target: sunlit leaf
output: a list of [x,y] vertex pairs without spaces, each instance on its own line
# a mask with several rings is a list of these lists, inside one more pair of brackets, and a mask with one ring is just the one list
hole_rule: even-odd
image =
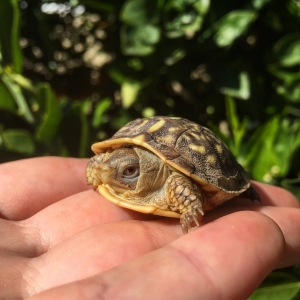
[[152,107],[145,107],[142,112],[143,117],[145,118],[149,118],[155,116],[156,112]]
[[249,26],[257,17],[257,13],[252,10],[236,10],[230,12],[220,19],[215,26],[216,33],[214,38],[216,42],[219,47],[225,47],[231,45],[234,40],[240,36],[245,33]]
[[252,4],[254,8],[259,9],[260,9],[269,2],[271,1],[269,0],[252,0]]
[[283,97],[289,101],[294,102],[300,102],[300,80],[294,80],[296,81],[289,82],[285,82],[281,85],[278,86],[276,90],[277,90],[278,94],[282,95]]
[[198,1],[195,1],[193,5],[196,10],[197,10],[199,14],[204,15],[208,12],[210,5],[210,0],[202,0]]
[[251,166],[253,176],[257,180],[263,181],[271,183],[277,177],[285,177],[290,167],[291,162],[290,158],[300,146],[300,120],[295,120],[293,124],[287,119],[282,119],[277,116],[268,121],[265,125],[259,127],[253,135],[248,143],[249,151],[246,160],[248,166]]
[[[201,29],[204,19],[206,14],[209,9],[210,4],[210,0],[188,1],[180,1],[172,0],[167,2],[165,9],[164,24],[166,31],[166,35],[170,38],[177,38],[181,36],[185,35],[190,38],[198,31]],[[173,12],[176,11],[176,14]]]
[[282,65],[288,67],[296,65],[300,63],[300,34],[298,33],[292,33],[285,36],[278,41],[275,45],[273,49],[273,52],[274,60],[278,62]]
[[239,74],[238,81],[239,79],[239,84],[238,88],[234,89],[235,88],[227,87],[225,86],[220,88],[220,92],[237,98],[245,100],[249,99],[250,95],[250,81],[247,72],[242,72]]
[[9,91],[15,102],[18,107],[18,114],[24,118],[27,122],[32,123],[35,121],[27,102],[22,93],[20,86],[12,81],[5,73],[2,73],[1,78],[2,81],[5,85],[8,91]]
[[225,100],[226,112],[226,116],[232,133],[233,139],[233,143],[230,144],[230,148],[234,155],[236,156],[240,163],[244,164],[244,158],[242,157],[241,146],[242,141],[246,134],[246,132],[247,118],[244,118],[242,122],[240,122],[236,109],[235,100],[228,95],[227,95]]
[[226,111],[227,119],[230,124],[230,126],[234,133],[239,129],[239,122],[236,110],[235,102],[234,101],[230,96],[227,96],[226,99],[225,104],[226,102]]
[[8,77],[23,88],[29,90],[31,92],[35,93],[36,91],[31,81],[27,78],[20,74],[13,73],[11,74],[7,74]]
[[121,92],[122,104],[124,108],[127,108],[131,106],[137,99],[139,93],[142,87],[142,84],[139,82],[124,82],[121,87]]
[[125,23],[129,25],[137,26],[149,24],[153,24],[157,23],[159,19],[159,15],[154,3],[150,1],[146,0],[127,0],[123,5],[122,9],[120,13],[120,19]]
[[125,55],[130,55],[145,56],[151,54],[155,49],[155,45],[160,39],[160,28],[156,26],[148,25],[131,27],[127,26],[123,26],[121,32],[121,42],[122,50]]
[[35,147],[33,139],[31,135],[28,131],[21,129],[8,129],[2,132],[2,137],[3,143],[6,149],[10,151],[22,154],[31,155],[35,152]]

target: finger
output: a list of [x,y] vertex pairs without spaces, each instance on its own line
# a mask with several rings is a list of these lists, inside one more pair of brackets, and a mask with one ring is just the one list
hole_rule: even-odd
[[[54,227],[52,236],[42,233],[41,236],[34,230],[26,232],[26,227],[12,221],[0,220],[0,236],[4,238],[0,240],[1,257],[0,262],[0,268],[4,272],[6,280],[0,280],[0,292],[2,284],[5,284],[5,291],[11,291],[15,298],[25,297],[34,292],[67,282],[85,278],[103,271],[135,257],[163,246],[181,235],[180,227],[172,232],[167,226],[159,224],[131,221],[113,222],[91,227],[85,219],[80,224],[86,222],[87,229],[79,232],[59,243],[52,243],[59,235],[54,232],[63,230],[62,237],[66,230],[72,231],[74,224],[67,228]],[[28,228],[35,228],[39,226],[37,219],[34,223],[28,224]],[[14,289],[16,283],[20,290]],[[52,223],[48,223],[48,227],[53,227]],[[56,211],[58,218],[61,211]],[[91,207],[85,208],[89,212]],[[95,223],[99,222],[95,217]],[[43,226],[47,227],[47,221]],[[22,277],[16,276],[22,273]],[[7,256],[7,261],[3,258]]]
[[291,207],[300,208],[300,203],[298,199],[290,192],[282,188],[257,182],[252,182],[252,184],[256,190],[260,195],[262,199],[262,203],[268,205],[279,206],[284,207]]
[[55,203],[45,208],[30,218],[21,222],[22,227],[26,229],[26,235],[30,237],[39,236],[39,241],[43,246],[43,253],[46,252],[65,240],[87,228],[103,224],[109,222],[130,218],[128,211],[119,209],[119,207],[106,200],[100,195],[93,190],[89,190],[71,196]]
[[291,207],[300,208],[300,203],[298,199],[294,195],[288,191],[282,188],[261,183],[253,181],[252,180],[251,184],[255,189],[260,196],[261,202],[256,201],[252,203],[250,199],[240,197],[236,197],[224,203],[225,206],[244,205],[248,206],[255,205],[269,205],[283,207]]
[[285,240],[286,245],[283,257],[277,267],[281,268],[293,265],[300,263],[300,238],[299,234],[300,230],[300,209],[286,207],[282,208],[272,207],[261,207],[257,210],[273,219],[278,225],[283,233]]
[[[48,252],[31,260],[30,266],[31,266],[30,272],[25,271],[23,274],[24,281],[28,283],[26,290],[34,288],[34,292],[44,290],[59,285],[94,275],[116,266],[129,260],[141,255],[162,247],[181,236],[179,225],[177,230],[171,230],[166,226],[154,223],[133,221],[132,220],[106,224],[89,228],[82,232],[59,244]],[[29,284],[34,277],[33,285]]]
[[[22,232],[23,236],[30,240],[19,250],[26,254],[28,250],[33,251],[30,247],[35,244],[35,252],[39,255],[46,252],[65,240],[82,231],[90,227],[112,222],[124,220],[151,220],[152,215],[143,214],[117,206],[104,198],[98,193],[92,190],[88,190],[71,196],[55,203],[47,207],[30,218],[26,220],[19,222],[19,228]],[[28,245],[29,249],[24,246]],[[11,239],[14,240],[13,235]]]
[[82,299],[83,294],[85,299],[166,299],[166,294],[169,299],[242,299],[247,298],[271,270],[278,265],[284,250],[284,239],[278,225],[268,217],[258,213],[250,212],[238,212],[224,217],[204,226],[193,232],[184,236],[165,247],[135,259],[103,273],[78,282],[72,283],[49,290],[32,298],[41,300],[58,298],[63,299]]
[[[103,223],[134,219],[137,220],[150,220],[156,217],[151,215],[142,214],[116,206],[94,191],[90,190],[72,196],[56,203],[48,207],[24,222],[22,224],[24,234],[35,241],[40,241],[40,243],[36,243],[36,253],[44,253],[59,243],[67,239],[77,233],[89,227],[103,224]],[[222,206],[212,212],[206,214],[202,224],[209,222],[217,218],[233,212],[246,209],[243,207],[230,205],[229,210]],[[256,206],[250,203],[246,208],[250,210],[257,210]],[[164,224],[173,223],[178,225],[178,220],[174,220],[168,219]],[[28,250],[23,246],[22,251],[28,252]],[[273,188],[263,184],[263,188]],[[278,189],[284,194],[286,191],[282,189]],[[32,243],[28,242],[23,244],[32,245]]]
[[300,209],[292,207],[279,207],[269,206],[253,205],[245,206],[225,206],[219,207],[207,213],[201,222],[201,226],[206,226],[210,223],[227,215],[248,210],[248,211],[253,210],[252,211],[264,214],[271,218],[278,225],[282,232],[284,236],[286,245],[284,254],[280,263],[281,264],[276,267],[280,268],[298,264],[300,263],[300,234],[299,236],[300,228]]
[[20,220],[28,218],[45,207],[68,196],[88,189],[85,180],[85,171],[87,160],[85,159],[50,157],[41,157],[6,163],[0,166],[0,217],[11,220]]

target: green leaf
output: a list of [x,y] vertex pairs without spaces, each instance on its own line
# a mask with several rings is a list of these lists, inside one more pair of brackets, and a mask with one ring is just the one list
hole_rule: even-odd
[[7,73],[7,76],[11,79],[17,84],[23,88],[28,90],[29,91],[33,93],[37,92],[36,91],[31,81],[27,78],[22,75],[13,73]]
[[274,182],[274,178],[284,178],[289,170],[291,162],[290,157],[300,148],[300,120],[295,120],[293,124],[287,119],[282,119],[278,116],[271,119],[264,125],[258,128],[255,133],[251,137],[247,147],[249,150],[246,159],[247,166],[251,168],[251,172],[256,180],[258,180],[270,183]]
[[300,282],[289,282],[291,283],[287,283],[277,284],[277,285],[258,288],[248,299],[249,300],[264,300],[268,299],[277,300],[292,300],[297,295],[300,290]]
[[230,46],[236,38],[240,36],[245,33],[249,26],[257,17],[257,13],[252,10],[235,10],[230,12],[223,17],[216,23],[214,27],[216,32],[214,38],[216,42],[219,47],[223,47]]
[[41,119],[39,126],[37,128],[35,135],[37,140],[40,141],[50,143],[56,134],[62,117],[61,114],[61,109],[58,101],[49,84],[43,83],[38,86],[38,91],[37,100],[40,107],[40,111]]
[[274,68],[274,65],[269,65],[268,68],[269,71],[275,76],[280,79],[284,81],[291,82],[296,80],[300,80],[300,72],[292,72],[291,70],[283,68]]
[[284,272],[277,271],[273,271],[266,277],[260,286],[247,300],[263,300],[268,299],[283,300],[281,299],[288,300],[295,299],[294,297],[299,291],[300,283],[297,277],[291,274]]
[[269,0],[252,0],[252,4],[254,8],[259,9],[260,9],[269,2],[271,1]]
[[185,35],[190,38],[198,31],[201,29],[206,14],[207,14],[210,4],[210,0],[201,0],[197,1],[191,0],[184,0],[182,1],[172,0],[167,2],[165,9],[164,24],[166,31],[165,33],[167,37],[172,38],[177,38],[181,36]]
[[274,117],[268,122],[264,125],[260,127],[256,131],[252,136],[248,144],[248,154],[246,158],[246,162],[247,166],[251,167],[251,172],[254,179],[266,182],[272,182],[273,178],[270,173],[270,169],[275,166],[277,166],[277,161],[276,156],[273,150],[275,139],[277,134],[280,121],[280,117]]
[[16,107],[14,101],[14,100],[11,94],[7,88],[4,84],[4,83],[0,81],[0,109],[6,110],[9,111],[15,111]]
[[152,107],[146,107],[142,110],[142,114],[144,118],[149,118],[155,116],[156,112]]
[[121,92],[122,104],[125,109],[130,107],[137,99],[138,95],[140,91],[143,86],[141,82],[124,82],[121,86]]
[[300,146],[300,119],[296,119],[292,124],[289,119],[285,118],[287,119],[282,119],[280,125],[279,130],[276,137],[276,143],[274,146],[274,150],[277,156],[277,163],[280,167],[278,174],[281,178],[282,177],[286,176],[289,170],[290,166],[292,162],[290,159],[299,148]]
[[278,41],[275,45],[273,49],[273,59],[277,62],[283,66],[288,67],[294,66],[300,63],[300,35],[297,31],[297,33],[292,33],[285,36]]
[[35,147],[34,142],[31,135],[28,131],[20,129],[9,129],[2,132],[2,137],[3,143],[6,149],[10,151],[22,154],[30,155],[34,154],[35,150]]
[[242,71],[238,76],[239,85],[238,88],[232,88],[224,86],[225,87],[220,87],[220,92],[226,95],[231,95],[229,96],[235,97],[240,99],[245,100],[249,99],[250,95],[250,82],[248,74],[246,71]]
[[119,84],[121,84],[126,81],[130,81],[131,79],[132,78],[127,78],[129,77],[120,70],[120,69],[112,67],[108,71],[108,75],[109,73],[110,78]]
[[292,82],[285,82],[281,85],[279,85],[276,89],[277,93],[282,96],[289,101],[293,102],[298,103],[300,102],[300,80],[296,80]]
[[204,15],[208,12],[210,5],[210,0],[201,0],[199,1],[195,1],[193,5],[195,9],[196,9],[199,14],[200,15]]
[[189,16],[190,20],[188,20],[188,25],[186,19],[188,19],[188,17],[185,15],[178,16],[177,18],[165,24],[166,34],[167,38],[176,38],[180,37],[184,35],[191,37],[200,29],[202,23],[202,19],[198,16],[195,14],[193,17]]
[[[234,155],[241,160],[241,151],[240,149],[242,141],[245,136],[246,132],[247,119],[245,118],[241,123],[239,120],[234,100],[229,96],[227,96],[225,100],[226,110],[226,114],[229,125],[233,135],[233,139],[234,143],[231,147],[231,149]],[[238,161],[242,164],[244,162]]]
[[14,68],[17,73],[22,73],[22,55],[19,43],[20,38],[19,33],[20,15],[19,4],[19,0],[6,0],[4,1],[0,1],[0,48],[2,53],[2,57],[4,65],[8,65],[13,64]]
[[175,64],[186,56],[186,51],[182,49],[175,49],[170,55],[170,56],[165,59],[165,63],[167,66],[171,66]]
[[225,100],[226,107],[226,111],[227,119],[233,132],[236,132],[239,128],[239,122],[237,114],[236,109],[235,103],[232,97],[228,96],[227,96]]
[[102,119],[103,115],[107,110],[110,106],[112,102],[113,101],[109,98],[105,98],[103,99],[97,103],[94,113],[92,126],[95,128],[99,127],[102,122]]
[[121,44],[122,52],[126,55],[130,55],[145,56],[151,54],[155,49],[155,44],[159,43],[160,37],[160,29],[158,26],[148,25],[138,26],[134,27],[130,26],[122,26],[121,31]]
[[158,43],[160,39],[160,33],[161,29],[157,24],[159,20],[159,16],[157,8],[153,3],[146,0],[127,0],[124,4],[120,13],[120,18],[124,24],[121,28],[120,34],[121,40],[121,44],[122,52],[126,55],[134,55],[143,56],[151,54],[155,49],[154,45]]
[[123,5],[123,6],[120,13],[120,20],[129,25],[136,26],[155,24],[157,23],[159,19],[159,15],[154,3],[150,1],[146,0],[127,0]]
[[10,93],[18,107],[18,114],[23,117],[26,121],[32,124],[35,122],[34,118],[27,103],[27,102],[22,93],[20,86],[12,81],[5,73],[1,73],[1,79]]

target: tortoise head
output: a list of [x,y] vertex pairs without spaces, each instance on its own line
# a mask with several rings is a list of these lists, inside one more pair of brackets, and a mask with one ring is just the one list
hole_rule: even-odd
[[170,169],[162,163],[161,159],[147,149],[137,146],[112,149],[106,152],[98,154],[89,161],[86,174],[88,184],[93,185],[94,189],[104,186],[113,197],[117,197],[123,201],[131,201],[136,203],[143,204],[150,201],[151,198],[161,192],[167,179],[171,173]]
[[[99,175],[102,184],[110,186],[115,192],[119,193],[123,193],[129,190],[135,190],[140,174],[140,165],[139,158],[137,154],[134,149],[128,148],[120,148],[115,150],[108,155],[105,160],[98,165]],[[106,154],[100,154],[101,157]]]

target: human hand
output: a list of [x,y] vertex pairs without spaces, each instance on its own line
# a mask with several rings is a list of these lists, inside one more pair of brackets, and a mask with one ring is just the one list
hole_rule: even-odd
[[178,219],[161,219],[127,210],[114,205],[86,186],[85,175],[86,160],[48,157],[32,159],[2,164],[0,170],[0,299],[18,299],[33,296],[32,299],[175,299],[236,299],[247,298],[272,269],[300,263],[300,205],[293,195],[282,189],[262,184],[253,183],[262,198],[262,205],[253,205],[250,201],[239,199],[229,201],[205,215],[201,227],[183,237]]

